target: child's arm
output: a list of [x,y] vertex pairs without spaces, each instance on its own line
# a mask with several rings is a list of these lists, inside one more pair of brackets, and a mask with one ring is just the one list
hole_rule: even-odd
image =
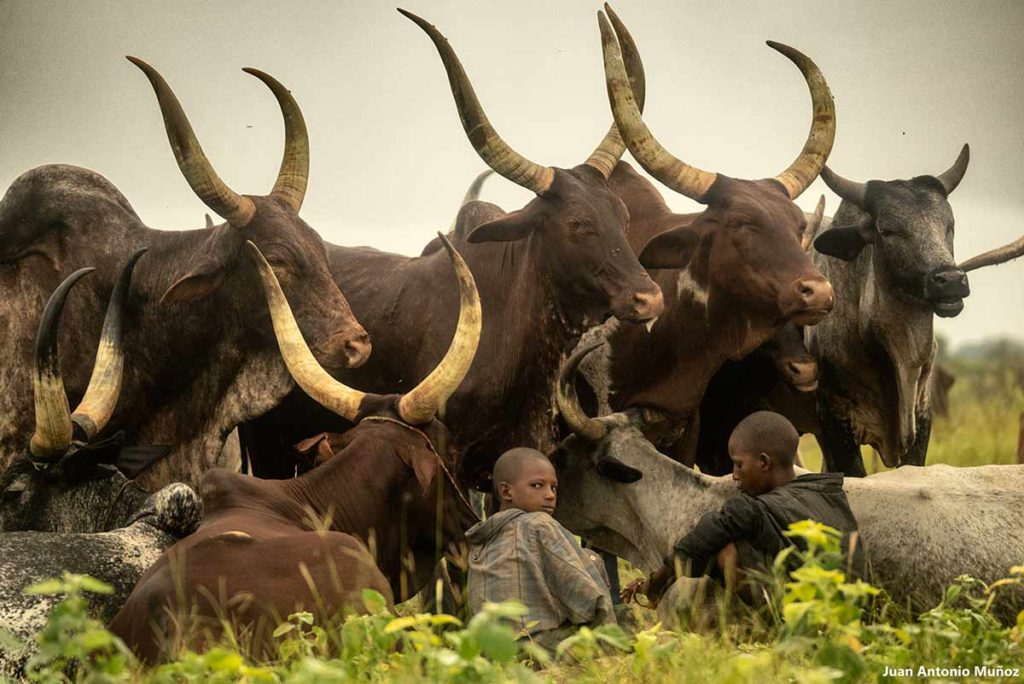
[[694,577],[700,577],[713,564],[718,553],[729,544],[742,540],[754,538],[761,533],[764,520],[763,515],[756,501],[748,496],[739,496],[730,499],[717,511],[706,513],[692,530],[677,541],[674,546],[673,553],[666,561],[666,565],[674,570],[676,558],[690,563],[689,574]]
[[548,525],[539,525],[536,529],[536,538],[548,591],[565,607],[573,624],[602,624],[615,621],[608,588],[596,579],[587,568],[583,553],[577,542],[556,521],[552,520]]

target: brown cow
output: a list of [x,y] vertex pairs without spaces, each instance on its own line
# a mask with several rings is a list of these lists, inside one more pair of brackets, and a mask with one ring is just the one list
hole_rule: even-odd
[[[171,455],[140,476],[150,488],[176,480],[197,483],[201,472],[218,461],[227,435],[236,425],[273,407],[294,386],[275,348],[269,320],[262,310],[256,274],[243,257],[244,242],[250,239],[264,250],[291,298],[297,303],[296,314],[319,359],[332,370],[361,364],[370,352],[368,337],[330,276],[322,239],[298,216],[308,176],[308,141],[302,115],[290,93],[276,79],[254,69],[246,70],[268,85],[282,109],[286,125],[285,156],[274,188],[267,196],[242,196],[227,188],[208,162],[177,99],[161,76],[141,60],[130,58],[146,75],[155,90],[171,146],[184,176],[200,198],[228,222],[209,229],[179,232],[155,230],[144,225],[118,190],[97,173],[72,166],[42,166],[16,179],[0,203],[0,326],[9,332],[8,357],[0,372],[0,471],[25,449],[33,430],[30,397],[31,340],[38,314],[46,297],[68,273],[82,266],[96,266],[93,277],[69,299],[64,325],[62,366],[70,399],[80,400],[86,387],[99,331],[99,313],[127,256],[143,246],[150,251],[135,273],[132,299],[126,315],[124,387],[108,431],[124,430],[127,444],[170,444]],[[34,444],[33,456],[39,463],[51,462],[60,454],[60,445]]]
[[[646,322],[662,313],[663,296],[631,252],[622,231],[628,217],[625,205],[609,188],[607,177],[625,147],[614,126],[585,163],[571,169],[545,167],[524,159],[496,136],[452,47],[431,24],[403,11],[429,35],[441,55],[465,130],[478,153],[496,172],[538,194],[523,208],[507,214],[492,204],[471,201],[460,212],[453,240],[475,273],[487,318],[476,363],[447,405],[445,420],[464,453],[465,477],[477,482],[477,474],[486,475],[497,456],[508,447],[530,445],[546,451],[554,448],[556,429],[551,403],[559,366],[585,329],[612,314],[625,321]],[[426,375],[440,357],[455,322],[457,308],[453,288],[437,289],[451,282],[450,271],[435,243],[416,259],[367,248],[328,247],[333,275],[372,337],[377,353],[365,366],[343,376],[348,384],[374,391],[404,391]],[[285,445],[316,432],[342,428],[298,400],[248,432],[247,446]],[[624,32],[627,60],[638,93],[643,91],[643,65]]]
[[[610,326],[608,364],[603,382],[610,390],[609,403],[611,410],[643,410],[650,437],[671,454],[686,449],[682,436],[715,372],[728,360],[741,359],[773,336],[785,322],[813,326],[832,309],[832,289],[801,248],[801,238],[807,230],[807,216],[792,202],[817,177],[831,149],[835,131],[834,104],[822,74],[810,59],[788,46],[768,43],[800,67],[811,91],[814,116],[806,144],[791,166],[774,178],[754,181],[734,179],[690,167],[660,147],[644,124],[625,75],[615,35],[602,14],[600,20],[609,96],[617,125],[634,156],[648,172],[673,189],[708,206],[700,215],[672,214],[653,185],[621,161],[609,180],[614,190],[624,200],[631,216],[629,241],[666,295],[666,311],[648,333],[633,326]],[[590,423],[598,433],[604,429],[600,423]]]
[[[461,293],[460,317],[448,353],[426,379],[404,395],[375,395],[356,391],[331,378],[316,361],[304,341],[270,266],[254,248],[282,355],[296,382],[312,397],[357,426],[342,435],[329,437],[325,463],[302,476],[286,480],[262,480],[215,468],[204,476],[201,493],[206,517],[197,532],[170,548],[140,581],[110,626],[143,660],[154,661],[173,643],[203,641],[203,630],[219,631],[222,616],[249,635],[256,650],[267,654],[272,646],[270,632],[287,614],[304,609],[315,613],[320,624],[344,611],[361,610],[360,590],[367,588],[406,598],[430,578],[439,550],[461,541],[466,526],[476,518],[451,475],[454,451],[443,426],[434,417],[467,372],[478,345],[481,323],[480,303],[469,268],[446,240],[445,248],[455,264]],[[193,608],[199,624],[186,624],[178,618]],[[439,497],[445,501],[440,522],[434,518]],[[363,543],[376,550],[377,566]]]

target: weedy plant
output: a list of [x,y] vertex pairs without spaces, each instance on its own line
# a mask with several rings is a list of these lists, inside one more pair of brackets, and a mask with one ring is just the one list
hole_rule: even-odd
[[294,613],[276,629],[277,653],[274,659],[258,663],[229,637],[199,653],[184,651],[172,662],[144,670],[119,640],[88,615],[85,592],[109,593],[109,587],[91,578],[71,574],[30,587],[31,594],[64,594],[37,640],[38,650],[26,669],[29,680],[43,682],[268,682],[311,683],[330,682],[570,682],[580,684],[627,680],[639,682],[836,682],[877,681],[885,668],[953,667],[974,673],[974,667],[991,668],[984,681],[999,680],[1001,673],[1024,667],[1024,610],[1013,626],[1002,626],[990,613],[995,593],[1024,580],[1024,566],[1012,568],[1008,578],[988,585],[965,576],[949,587],[941,604],[915,617],[893,605],[879,588],[846,576],[838,531],[807,521],[790,526],[789,535],[803,542],[777,557],[769,574],[758,578],[766,599],[758,612],[719,605],[714,631],[690,632],[664,629],[660,623],[631,634],[617,627],[582,628],[550,653],[522,638],[516,627],[526,608],[515,602],[488,605],[465,623],[450,615],[420,612],[396,616],[379,593],[363,592],[364,615],[341,617],[336,623],[317,625],[311,613]]

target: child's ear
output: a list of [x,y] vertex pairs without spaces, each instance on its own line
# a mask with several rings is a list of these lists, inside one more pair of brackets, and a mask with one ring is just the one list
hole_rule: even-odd
[[498,489],[499,497],[501,500],[506,502],[511,500],[511,488],[509,483],[505,482],[500,482]]
[[758,462],[760,466],[763,470],[771,470],[773,466],[772,458],[763,452],[758,455]]

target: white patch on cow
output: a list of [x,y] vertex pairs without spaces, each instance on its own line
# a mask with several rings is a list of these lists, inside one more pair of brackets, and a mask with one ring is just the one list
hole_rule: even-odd
[[251,535],[243,531],[237,530],[231,530],[215,536],[214,539],[218,539],[230,541],[248,541],[253,539]]
[[676,293],[679,298],[687,294],[693,301],[707,309],[709,297],[709,289],[700,284],[693,278],[688,269],[682,269],[679,274],[676,281]]

